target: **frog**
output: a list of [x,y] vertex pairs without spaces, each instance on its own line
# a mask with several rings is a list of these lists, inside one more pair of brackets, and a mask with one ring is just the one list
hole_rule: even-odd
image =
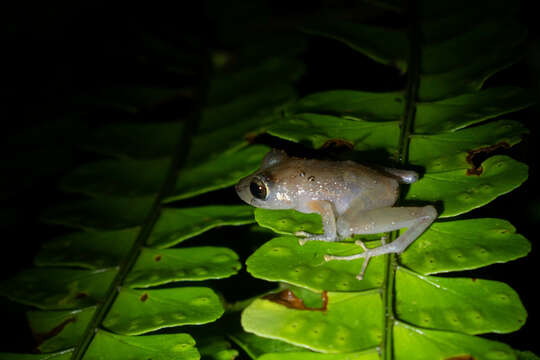
[[235,189],[240,199],[252,206],[265,209],[292,209],[304,213],[317,213],[321,216],[324,233],[314,234],[302,231],[295,232],[301,246],[308,241],[339,241],[351,238],[355,235],[378,234],[408,228],[391,243],[383,236],[379,247],[367,248],[361,239],[354,242],[364,250],[356,255],[344,256],[324,255],[324,261],[342,260],[347,261],[363,258],[362,270],[356,277],[362,280],[371,257],[394,253],[401,254],[434,222],[438,215],[435,207],[431,205],[410,207],[395,206],[399,196],[399,184],[412,184],[419,179],[418,172],[394,168],[364,165],[350,160],[342,161],[299,158],[287,155],[284,151],[273,149],[264,156],[259,169],[242,179],[236,184]]

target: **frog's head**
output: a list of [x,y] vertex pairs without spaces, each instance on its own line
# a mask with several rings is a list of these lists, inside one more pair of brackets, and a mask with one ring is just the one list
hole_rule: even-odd
[[237,193],[242,200],[251,205],[256,207],[270,209],[289,209],[294,207],[293,203],[294,197],[291,192],[286,183],[280,180],[284,177],[279,175],[283,172],[284,162],[289,158],[284,152],[276,150],[272,150],[263,159],[260,169],[254,173],[240,180],[235,187]]

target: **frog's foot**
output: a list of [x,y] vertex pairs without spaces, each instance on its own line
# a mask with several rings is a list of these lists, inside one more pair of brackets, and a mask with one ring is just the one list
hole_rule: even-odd
[[328,254],[324,256],[325,261],[338,260],[343,260],[348,261],[360,258],[364,258],[364,262],[363,262],[361,270],[357,277],[358,280],[362,280],[367,267],[370,260],[372,256],[368,254],[369,250],[367,250],[362,253],[354,255],[348,256],[338,256],[328,255]]
[[[373,249],[368,249],[365,245],[362,240],[357,240],[354,244],[361,246],[363,250],[362,253],[349,256],[338,256],[328,255],[328,254],[324,256],[325,261],[338,260],[343,260],[348,261],[363,258],[365,259],[362,265],[361,271],[357,276],[357,280],[362,280],[370,260],[373,256],[377,256],[379,254],[373,254]],[[383,246],[386,245],[387,236],[381,237],[381,242]]]
[[299,231],[294,234],[297,236],[303,236],[303,238],[299,238],[298,240],[300,245],[304,245],[307,242],[312,240],[325,241],[329,241],[327,242],[333,241],[336,239],[335,238],[331,236],[324,234],[314,234],[302,231]]

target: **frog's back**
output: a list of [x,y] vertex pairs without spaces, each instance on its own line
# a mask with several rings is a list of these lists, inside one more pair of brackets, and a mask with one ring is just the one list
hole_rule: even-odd
[[334,161],[314,160],[296,159],[295,164],[299,172],[305,179],[305,190],[309,192],[312,197],[321,200],[333,201],[338,213],[343,213],[354,201],[356,207],[368,209],[392,206],[397,199],[399,185],[395,179],[367,166],[350,161]]

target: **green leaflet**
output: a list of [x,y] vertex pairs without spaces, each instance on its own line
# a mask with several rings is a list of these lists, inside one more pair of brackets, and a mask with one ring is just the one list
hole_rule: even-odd
[[[422,101],[430,101],[447,97],[458,94],[477,91],[481,88],[485,80],[497,72],[511,65],[519,60],[521,52],[518,47],[525,40],[526,32],[522,26],[511,19],[499,18],[495,20],[479,21],[476,27],[464,33],[458,34],[454,37],[443,42],[427,46],[423,49],[420,87],[418,91],[418,98]],[[454,56],[458,48],[461,56]],[[464,62],[465,55],[469,58],[469,62]],[[496,42],[485,40],[487,39],[497,39]]]
[[315,213],[307,214],[292,210],[278,210],[280,211],[256,208],[254,213],[255,215],[255,219],[259,225],[270,229],[279,234],[293,234],[299,231],[304,231],[316,234],[321,234],[324,232],[320,215]]
[[[490,55],[494,58],[500,58],[500,52],[507,50],[512,49],[523,41],[527,31],[514,18],[505,16],[494,19],[487,18],[479,20],[476,24],[465,32],[459,32],[455,34],[450,38],[440,42],[434,42],[424,47],[421,62],[421,72],[424,74],[436,74],[449,72],[461,67],[465,64],[462,56],[455,56],[456,49],[473,61],[479,59],[483,60]],[[492,39],[498,39],[494,43]],[[471,80],[471,74],[469,74],[469,80]],[[460,79],[456,79],[458,83]],[[459,92],[467,92],[462,90]]]
[[511,332],[520,328],[525,322],[527,314],[516,293],[506,284],[494,281],[470,278],[443,278],[428,276],[422,276],[411,271],[399,268],[396,274],[396,314],[400,320],[417,326],[445,330],[461,331],[470,334],[476,334],[490,332]]
[[302,246],[298,243],[297,237],[277,237],[263,245],[246,261],[247,269],[253,276],[272,281],[281,281],[310,289],[314,291],[358,291],[376,288],[382,285],[384,269],[383,258],[379,257],[372,259],[368,267],[363,281],[359,281],[356,277],[361,271],[363,260],[359,259],[348,262],[342,261],[324,261],[324,255],[329,254],[342,256],[355,254],[361,252],[361,248],[357,245],[350,243],[311,241]]
[[510,347],[502,343],[488,340],[479,337],[462,334],[454,332],[446,332],[414,327],[401,322],[396,322],[393,327],[394,335],[394,358],[398,360],[428,360],[440,358],[444,359],[462,356],[471,356],[475,359],[500,359],[505,360],[516,359],[514,352]]
[[539,358],[538,356],[533,353],[529,351],[517,351],[518,360],[538,360]]
[[202,287],[184,287],[182,288],[174,288],[154,290],[134,290],[126,288],[121,289],[118,296],[103,323],[105,327],[117,333],[128,335],[137,335],[168,327],[191,324],[202,324],[214,321],[222,315],[224,310],[219,298],[211,289]]
[[188,334],[166,334],[142,336],[129,336],[117,335],[100,329],[97,333],[84,358],[86,360],[96,360],[107,359],[118,360],[127,358],[165,360],[171,359],[186,360],[198,360],[200,356],[196,348],[194,339]]
[[216,227],[226,225],[244,225],[254,222],[253,215],[253,208],[246,205],[238,206],[209,206],[185,208],[164,208],[154,227],[154,230],[147,240],[148,245],[160,248],[170,247],[190,238]]
[[185,172],[181,172],[172,195],[163,200],[167,202],[188,198],[207,192],[223,188],[234,185],[242,178],[253,172],[258,168],[263,157],[268,152],[268,148],[264,146],[253,146],[231,153],[220,154],[211,160],[194,167]]
[[520,49],[514,48],[497,50],[501,52],[495,56],[491,53],[475,59],[465,66],[454,69],[447,72],[432,74],[421,75],[421,84],[419,90],[419,100],[424,101],[431,101],[436,100],[466,92],[474,92],[479,91],[486,80],[499,71],[517,62],[520,57]]
[[247,353],[252,359],[256,359],[265,354],[266,353],[279,353],[280,355],[284,355],[284,353],[301,351],[301,348],[282,341],[257,336],[253,334],[241,331],[236,333],[230,334],[229,337],[233,341]]
[[421,102],[417,103],[415,122],[415,133],[419,134],[426,133],[434,133],[458,130],[468,126],[530,106],[535,100],[530,92],[516,87],[506,87],[500,87],[490,88],[473,93],[460,95],[442,100],[430,102]]
[[[515,228],[505,220],[497,219],[470,219],[456,221],[436,222],[400,256],[402,264],[422,274],[430,274],[471,269],[496,263],[510,261],[526,255],[530,250],[531,244],[521,235],[515,233]],[[298,283],[299,277],[292,278],[285,275],[294,272],[295,267],[315,267],[310,271],[326,271],[322,269],[334,268],[329,264],[337,264],[341,262],[332,262],[324,263],[322,257],[325,253],[329,253],[334,249],[336,255],[361,252],[360,247],[349,243],[308,242],[303,246],[298,245],[297,239],[292,237],[275,238],[264,245],[248,259],[248,271],[254,271],[254,275],[270,280],[279,280],[314,289],[323,290],[322,283],[313,288],[313,277],[307,272],[303,283]],[[290,210],[274,210],[256,209],[256,219],[262,226],[270,228],[279,233],[292,234],[302,228],[307,218],[313,221],[313,229],[322,229],[319,215],[305,214]],[[362,260],[350,261],[348,266],[340,268],[351,276]],[[275,267],[268,265],[276,261],[267,259],[269,255],[282,256],[283,266]],[[373,281],[370,275],[371,264],[367,271],[366,278],[360,283]],[[288,248],[286,252],[271,249],[273,245]],[[378,239],[379,235],[361,236],[366,240]],[[336,286],[337,282],[325,283],[324,286]],[[340,290],[353,290],[349,288]]]
[[84,331],[95,311],[95,306],[76,310],[52,311],[29,311],[27,314],[28,322],[34,336],[39,342],[38,349],[42,352],[47,353],[69,348],[75,346],[83,335]]
[[[111,159],[85,165],[72,173],[61,184],[62,190],[78,192],[94,196],[112,195],[130,197],[157,194],[165,178],[170,162],[169,158],[147,160]],[[226,187],[236,183],[241,178],[252,172],[267,151],[266,147],[261,146],[242,149],[235,152],[222,154],[205,163],[184,169],[180,175],[175,195],[169,197],[168,201],[176,200],[194,196],[206,192]],[[241,157],[245,162],[240,162]]]
[[515,233],[515,228],[507,221],[500,219],[471,219],[445,222],[436,222],[400,256],[401,263],[408,268],[424,275],[450,271],[458,271],[472,269],[500,262],[505,262],[525,256],[530,250],[531,246],[528,240],[521,235]]
[[320,114],[333,115],[347,117],[352,117],[368,121],[394,121],[399,119],[403,113],[404,109],[405,100],[401,92],[378,93],[347,90],[335,90],[311,94],[293,103],[286,108],[287,114],[290,115],[315,112]]
[[35,258],[35,264],[38,266],[59,266],[66,267],[70,266],[81,267],[91,269],[97,269],[115,266],[123,259],[131,247],[140,229],[136,227],[121,230],[105,231],[83,231],[75,232],[56,238],[44,243],[40,251]]
[[284,340],[293,344],[326,353],[351,352],[377,346],[382,338],[382,305],[380,296],[378,292],[371,291],[367,292],[347,293],[327,293],[328,301],[327,310],[301,310],[290,308],[272,301],[263,299],[258,299],[245,309],[242,316],[242,325],[245,330],[266,337]]
[[529,131],[521,124],[515,121],[501,120],[477,126],[473,128],[468,128],[453,132],[430,135],[412,135],[411,140],[409,154],[410,164],[422,166],[430,173],[460,169],[465,169],[473,167],[471,154],[480,153],[489,153],[499,148],[506,149],[520,142],[522,138]]
[[177,281],[190,281],[225,278],[237,273],[241,267],[238,257],[232,250],[222,247],[193,247],[189,248],[167,249],[159,249],[144,248],[140,254],[136,263],[125,280],[125,284],[132,287],[147,287],[159,285]]
[[221,336],[216,336],[198,337],[193,335],[196,341],[196,344],[202,359],[206,358],[218,360],[233,360],[239,357],[239,353],[236,349],[232,349],[230,343]]
[[273,135],[291,141],[297,142],[317,148],[336,142],[339,144],[344,143],[358,151],[375,150],[386,150],[391,154],[397,150],[395,140],[399,133],[399,126],[397,121],[377,122],[372,122],[357,120],[339,118],[334,116],[314,114],[299,114],[287,118],[270,127],[268,132]]
[[493,156],[484,161],[479,169],[480,175],[470,174],[464,169],[433,173],[426,173],[421,180],[411,185],[405,200],[420,201],[428,203],[442,202],[443,208],[439,213],[439,218],[449,217],[465,213],[488,203],[497,197],[514,189],[526,180],[528,175],[528,167],[524,164],[514,160],[507,156]]
[[81,308],[93,305],[104,298],[109,285],[116,274],[116,269],[94,270],[96,271],[53,268],[31,268],[21,272],[14,277],[1,283],[0,294],[18,302],[46,310],[72,309]]

